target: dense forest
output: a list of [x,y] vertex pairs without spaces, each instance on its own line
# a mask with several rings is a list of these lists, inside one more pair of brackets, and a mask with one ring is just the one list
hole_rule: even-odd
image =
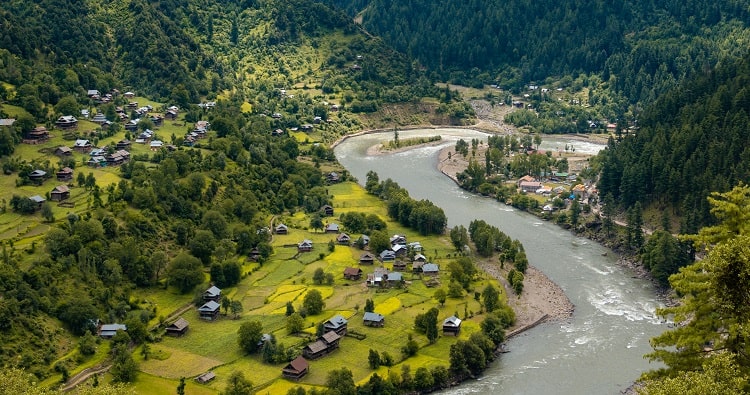
[[603,195],[610,194],[627,209],[639,201],[645,206],[652,204],[661,209],[670,209],[673,215],[682,218],[680,233],[695,233],[700,228],[714,222],[707,199],[711,191],[725,192],[741,182],[747,182],[750,175],[750,152],[747,147],[750,97],[747,86],[750,76],[750,56],[740,61],[729,63],[708,72],[666,93],[639,118],[639,126],[633,135],[623,135],[610,141],[609,147],[600,154],[601,174],[598,187]]
[[409,54],[446,80],[468,85],[495,84],[509,88],[518,88],[535,81],[539,83],[550,77],[591,73],[601,74],[605,82],[610,82],[614,90],[633,103],[653,101],[663,91],[696,72],[712,67],[723,59],[740,57],[746,50],[746,46],[736,45],[736,41],[748,36],[748,1],[713,2],[702,0],[675,2],[636,1],[627,3],[587,0],[554,3],[547,1],[431,1],[400,2],[385,0],[376,0],[355,2],[328,0],[354,15],[361,11],[362,25],[372,33],[382,36],[392,46]]

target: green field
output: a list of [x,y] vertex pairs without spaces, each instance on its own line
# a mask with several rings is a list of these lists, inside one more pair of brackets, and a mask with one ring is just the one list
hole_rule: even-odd
[[[295,385],[322,386],[329,371],[345,366],[351,370],[356,383],[366,382],[374,371],[386,377],[389,368],[381,367],[377,372],[370,369],[367,358],[370,349],[388,353],[399,363],[390,370],[400,371],[400,364],[408,364],[413,372],[420,366],[447,365],[448,350],[457,338],[441,336],[435,344],[429,345],[426,338],[413,330],[414,317],[433,307],[439,307],[439,321],[456,313],[462,318],[468,316],[459,339],[466,339],[473,332],[479,330],[481,305],[469,295],[459,299],[448,299],[444,306],[439,306],[432,296],[436,288],[427,287],[419,276],[405,272],[406,288],[379,290],[366,287],[363,281],[343,280],[342,273],[346,266],[358,266],[359,249],[337,245],[333,252],[328,251],[327,242],[336,235],[304,230],[310,218],[298,214],[279,218],[290,227],[288,235],[274,235],[273,245],[275,252],[271,259],[247,276],[237,286],[221,291],[226,295],[242,302],[245,311],[238,320],[222,314],[216,322],[204,322],[193,308],[182,314],[191,324],[188,334],[179,338],[165,337],[151,348],[158,356],[139,363],[144,373],[134,385],[139,392],[151,392],[147,385],[176,386],[180,377],[192,378],[210,369],[217,374],[217,379],[206,385],[195,385],[206,393],[216,393],[225,387],[227,377],[235,370],[243,372],[261,392],[284,393]],[[349,320],[349,330],[367,335],[362,341],[349,336],[342,339],[340,349],[327,356],[310,362],[310,373],[297,383],[280,378],[283,364],[271,365],[262,362],[259,355],[244,355],[237,344],[237,331],[242,322],[258,319],[263,325],[264,331],[275,335],[280,344],[301,347],[305,344],[304,339],[286,334],[284,313],[287,301],[299,308],[305,293],[317,288],[322,294],[326,304],[324,313],[306,318],[309,333],[313,333],[316,325],[339,313]],[[353,210],[379,214],[385,220],[384,209],[377,199],[367,194],[356,183],[342,183],[329,187],[337,213]],[[406,234],[410,241],[419,240],[443,268],[448,263],[453,252],[447,237],[423,237],[388,220],[389,232]],[[191,300],[189,295],[177,295],[160,289],[142,293],[144,299],[156,305],[159,315],[166,316]],[[363,326],[362,315],[366,299],[374,299],[375,311],[387,316],[384,329]],[[400,348],[405,344],[406,334],[412,334],[421,346],[418,355],[402,361]],[[312,274],[318,267],[335,277],[333,286],[312,285]],[[297,254],[296,249],[283,246],[295,244],[304,238],[313,240],[316,246],[313,252]],[[489,281],[481,278],[473,286],[480,291]],[[449,276],[446,272],[440,276],[440,283],[446,284]],[[362,266],[365,274],[374,271],[374,267]]]

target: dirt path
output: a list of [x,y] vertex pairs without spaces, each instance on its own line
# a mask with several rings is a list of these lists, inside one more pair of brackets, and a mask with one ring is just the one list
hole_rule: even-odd
[[85,381],[94,375],[103,373],[107,371],[111,368],[111,364],[103,364],[94,367],[85,369],[79,373],[68,380],[65,385],[61,390],[65,392],[71,391],[77,386]]

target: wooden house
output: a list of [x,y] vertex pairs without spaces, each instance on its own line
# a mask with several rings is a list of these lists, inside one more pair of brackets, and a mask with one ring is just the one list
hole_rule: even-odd
[[421,261],[415,261],[413,262],[412,263],[412,272],[415,273],[421,273],[422,271],[422,269],[425,263]]
[[277,225],[274,230],[275,233],[281,235],[283,234],[284,235],[288,234],[288,228],[285,224],[281,223],[282,224]]
[[74,142],[73,148],[75,151],[83,153],[87,153],[92,150],[93,146],[89,140],[83,139],[79,139]]
[[431,263],[425,263],[422,267],[422,271],[425,275],[436,276],[439,274],[439,268],[437,264]]
[[35,144],[43,142],[50,138],[49,131],[43,126],[38,126],[33,129],[27,133],[26,137],[22,142],[29,144]]
[[340,315],[336,315],[323,323],[324,331],[331,331],[336,332],[339,336],[344,336],[347,332],[348,321],[344,317]]
[[407,241],[406,236],[397,234],[393,236],[390,239],[391,246],[400,245],[406,245]]
[[365,326],[376,327],[383,327],[385,322],[384,316],[380,314],[372,312],[365,312],[363,318],[363,323]]
[[166,327],[166,333],[171,336],[174,336],[178,337],[184,335],[188,331],[189,325],[188,321],[181,317],[178,320]]
[[325,216],[333,216],[334,214],[334,209],[332,206],[328,205],[324,205],[320,209]]
[[307,374],[309,367],[307,360],[303,356],[299,356],[293,360],[282,369],[282,373],[283,377],[299,381],[303,376]]
[[55,201],[62,201],[66,200],[70,197],[70,193],[69,189],[67,185],[57,185],[50,193],[50,200]]
[[309,359],[316,359],[326,355],[338,348],[341,336],[334,331],[328,331],[316,341],[308,345],[303,348],[303,356]]
[[65,167],[57,172],[56,173],[56,177],[58,181],[69,181],[73,179],[73,175],[74,173],[73,169],[72,169],[68,167]]
[[364,252],[360,257],[359,262],[361,264],[366,264],[371,265],[373,264],[375,260],[375,256],[372,254],[368,252]]
[[210,371],[200,375],[195,378],[196,382],[200,383],[201,384],[205,384],[215,379],[216,377],[215,373],[211,371]]
[[407,264],[405,261],[401,260],[395,260],[393,264],[393,270],[397,270],[402,271],[406,269],[407,265]]
[[462,320],[454,316],[450,316],[444,320],[442,328],[443,330],[443,334],[450,334],[456,336],[459,334],[461,326]]
[[64,130],[73,129],[77,128],[78,124],[78,120],[74,116],[70,115],[60,116],[55,123],[55,126],[59,128]]
[[298,251],[301,252],[308,252],[312,251],[313,247],[313,242],[310,240],[306,239],[299,243],[298,244]]
[[330,223],[325,225],[324,232],[327,233],[338,233],[340,228],[339,229],[339,225],[335,223]]
[[46,199],[38,195],[36,195],[29,197],[29,199],[36,204],[37,209],[40,209],[42,205],[46,202]]
[[29,180],[37,184],[41,184],[44,182],[47,173],[42,170],[38,169],[29,173],[28,176]]
[[221,293],[221,289],[215,286],[211,286],[210,288],[206,290],[203,294],[203,298],[204,302],[211,301],[220,302],[222,297]]
[[341,245],[349,245],[351,241],[351,237],[347,234],[345,233],[341,233],[337,236],[336,241],[337,243]]
[[200,318],[205,320],[212,321],[219,317],[218,316],[220,311],[220,305],[216,301],[210,300],[202,305],[198,310]]
[[117,331],[127,331],[126,325],[122,324],[106,324],[99,327],[99,337],[106,339],[110,339],[116,335]]
[[131,141],[127,139],[123,139],[116,143],[115,149],[118,150],[129,150],[131,147]]
[[55,149],[54,154],[61,157],[66,156],[70,156],[72,155],[72,151],[70,147],[64,146],[60,146]]
[[396,257],[395,253],[393,251],[389,250],[384,250],[379,254],[379,258],[381,262],[394,261]]
[[413,262],[419,262],[426,263],[427,259],[423,254],[419,253],[417,254],[415,254],[413,258]]
[[358,268],[348,267],[344,269],[343,275],[345,279],[352,280],[358,280],[361,278],[362,274],[362,270]]
[[326,181],[328,184],[332,184],[340,182],[340,177],[338,173],[334,172],[331,172],[326,175]]

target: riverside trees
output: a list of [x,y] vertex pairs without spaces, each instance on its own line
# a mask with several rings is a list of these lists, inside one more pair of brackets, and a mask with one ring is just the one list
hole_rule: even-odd
[[646,374],[644,378],[657,380],[648,384],[646,393],[659,394],[679,384],[664,377],[680,375],[692,381],[697,380],[701,385],[731,372],[733,377],[741,379],[739,383],[732,381],[732,386],[746,382],[750,366],[750,333],[745,325],[750,319],[750,268],[750,228],[748,218],[750,207],[750,186],[741,185],[726,193],[715,193],[710,196],[711,211],[720,222],[714,226],[704,228],[695,236],[688,237],[698,248],[708,251],[707,257],[681,269],[669,279],[674,291],[681,297],[679,305],[658,310],[660,316],[673,318],[678,326],[650,340],[654,349],[647,357],[666,363],[666,368]]

